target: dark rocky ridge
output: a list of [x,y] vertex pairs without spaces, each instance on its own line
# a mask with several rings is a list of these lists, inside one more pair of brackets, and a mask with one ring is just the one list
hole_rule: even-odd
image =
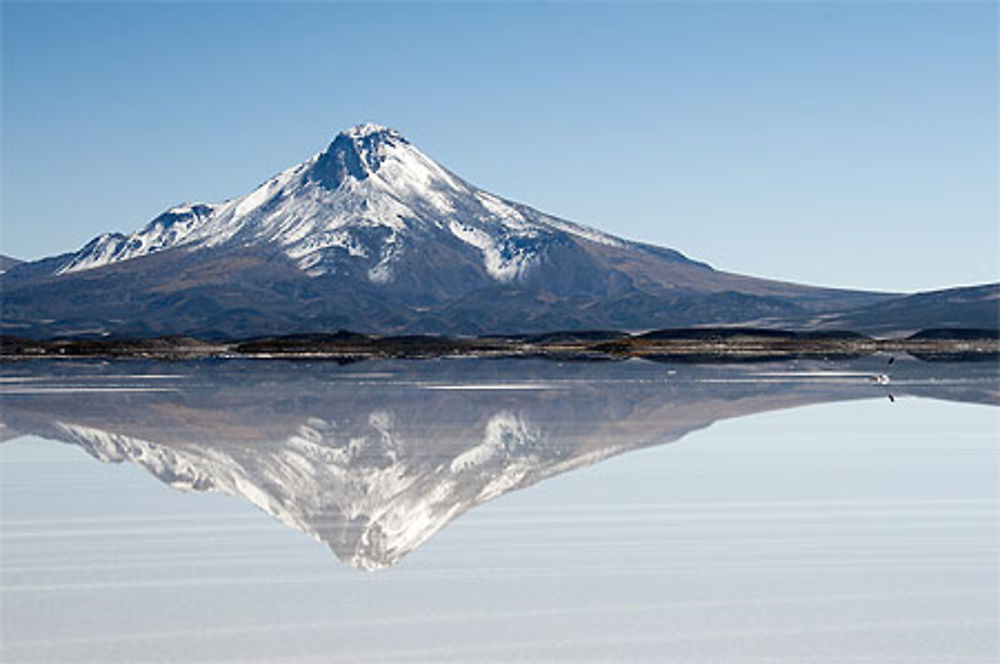
[[188,337],[125,338],[96,337],[42,340],[0,335],[0,357],[9,360],[48,358],[141,358],[174,360],[211,357],[228,359],[241,358],[329,359],[344,362],[389,358],[421,359],[459,356],[478,357],[542,357],[561,360],[619,360],[633,357],[689,363],[778,360],[802,358],[844,359],[882,352],[905,353],[927,360],[994,360],[1000,357],[1000,330],[927,330],[901,339],[877,339],[853,332],[837,331],[798,332],[785,330],[745,328],[692,328],[655,331],[636,335],[612,331],[557,332],[538,335],[451,337],[429,335],[373,336],[342,330],[333,334],[308,334],[235,340],[207,340]]

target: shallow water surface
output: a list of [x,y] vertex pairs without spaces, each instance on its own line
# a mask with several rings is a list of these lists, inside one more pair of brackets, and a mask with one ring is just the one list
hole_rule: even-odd
[[[2,366],[0,582],[3,662],[599,662],[994,662],[998,652],[998,381],[995,363],[941,363],[874,357],[855,361],[703,366],[629,362],[558,363],[535,360],[453,360],[348,364],[292,362],[109,363],[16,363]],[[889,368],[888,386],[868,380]]]

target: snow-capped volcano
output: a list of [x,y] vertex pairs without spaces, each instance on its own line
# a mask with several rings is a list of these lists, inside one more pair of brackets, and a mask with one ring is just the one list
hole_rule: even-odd
[[0,275],[4,296],[3,332],[31,336],[63,334],[116,334],[130,336],[182,334],[234,337],[331,331],[342,328],[379,333],[502,333],[581,329],[627,329],[795,320],[807,325],[818,316],[885,301],[885,294],[817,288],[723,273],[670,249],[629,241],[552,216],[477,188],[437,163],[394,130],[368,123],[343,131],[320,153],[270,178],[247,195],[219,203],[188,203],[170,208],[133,234],[102,234],[78,251],[17,266]]
[[395,130],[366,123],[341,132],[325,151],[271,178],[247,195],[218,204],[185,204],[168,210],[132,235],[106,234],[95,239],[56,270],[60,274],[89,269],[177,247],[276,246],[312,277],[341,272],[363,272],[370,282],[386,283],[395,279],[398,259],[408,251],[418,251],[421,241],[445,235],[479,254],[487,275],[500,282],[509,282],[525,275],[543,256],[546,246],[562,233],[618,247],[624,242],[601,232],[544,215],[525,206],[517,205],[474,187],[431,160]]

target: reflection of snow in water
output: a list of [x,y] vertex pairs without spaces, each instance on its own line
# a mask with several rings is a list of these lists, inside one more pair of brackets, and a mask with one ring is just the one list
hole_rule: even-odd
[[[7,660],[129,662],[153,659],[300,661],[520,661],[529,653],[555,661],[734,661],[734,653],[754,661],[989,661],[996,648],[997,589],[996,410],[971,403],[1000,402],[995,363],[893,365],[893,394],[964,400],[962,406],[927,398],[888,409],[884,389],[866,379],[886,370],[884,363],[819,364],[683,368],[672,378],[655,364],[573,365],[438,362],[400,365],[394,381],[349,381],[335,364],[176,364],[191,381],[94,380],[79,384],[67,375],[5,387],[186,387],[178,392],[12,396],[2,401],[3,421],[16,430],[80,445],[96,458],[136,463],[134,467],[99,467],[87,455],[27,436],[0,444],[4,500],[2,572]],[[346,563],[365,568],[385,567],[426,541],[425,549],[377,577],[338,568],[328,550],[258,514],[249,501],[329,544]],[[195,485],[240,497],[178,496],[136,471],[141,468],[179,488]],[[564,472],[630,449],[637,451],[573,474]],[[489,391],[495,385],[563,389]],[[431,542],[436,527],[455,523]],[[691,432],[681,444],[657,447]]]

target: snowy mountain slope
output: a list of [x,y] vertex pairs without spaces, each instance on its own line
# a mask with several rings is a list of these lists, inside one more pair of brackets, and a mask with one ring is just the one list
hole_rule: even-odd
[[134,234],[102,234],[76,252],[16,266],[0,276],[4,296],[3,332],[36,336],[59,334],[192,334],[230,336],[326,331],[340,327],[380,333],[479,333],[544,331],[553,329],[640,328],[785,320],[876,304],[892,295],[818,288],[729,274],[691,260],[676,251],[624,240],[514,203],[469,184],[422,153],[397,132],[374,125],[362,125],[340,133],[324,151],[266,181],[247,195],[217,204],[189,203],[170,208]]

